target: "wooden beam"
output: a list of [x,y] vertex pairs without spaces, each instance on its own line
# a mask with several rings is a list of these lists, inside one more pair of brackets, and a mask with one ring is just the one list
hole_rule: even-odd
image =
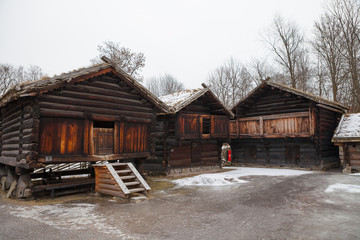
[[294,113],[286,113],[282,114],[266,115],[253,117],[239,118],[238,117],[238,121],[244,121],[259,120],[261,116],[264,120],[273,119],[289,118],[298,117],[307,117],[309,116],[309,112],[296,112]]

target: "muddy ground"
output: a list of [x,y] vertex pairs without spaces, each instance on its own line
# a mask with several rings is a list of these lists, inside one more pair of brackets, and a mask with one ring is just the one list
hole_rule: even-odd
[[276,177],[262,176],[250,176],[241,178],[249,182],[225,187],[187,187],[177,188],[173,186],[163,178],[153,179],[149,183],[154,187],[149,200],[126,203],[122,200],[102,196],[92,193],[58,198],[54,200],[48,199],[43,199],[35,201],[20,201],[6,199],[3,193],[0,199],[0,239],[360,239],[360,193],[351,193],[346,191],[324,192],[329,185],[337,183],[360,185],[360,176],[343,175],[337,171],[319,172],[297,176]]

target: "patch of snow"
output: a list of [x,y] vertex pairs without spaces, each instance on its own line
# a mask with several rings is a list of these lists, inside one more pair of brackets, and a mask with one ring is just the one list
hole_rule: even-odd
[[247,181],[242,180],[238,178],[246,176],[295,176],[312,173],[313,172],[307,171],[298,170],[282,169],[258,168],[234,167],[226,167],[223,169],[230,169],[234,171],[210,174],[203,174],[192,177],[185,178],[172,181],[174,183],[180,186],[223,186],[236,184],[241,183],[246,183]]
[[355,176],[360,176],[360,173],[356,173],[352,174],[350,174],[348,175]]
[[337,183],[335,184],[329,185],[325,191],[326,192],[333,192],[337,190],[350,192],[351,193],[360,193],[360,185],[345,184]]
[[325,199],[325,201],[323,202],[330,204],[335,204],[335,202],[331,200]]
[[339,127],[337,131],[334,136],[335,138],[337,137],[341,138],[342,137],[360,137],[360,113],[356,113],[352,114],[347,114],[343,115],[342,119],[341,119]]
[[25,218],[32,219],[59,229],[80,230],[86,230],[89,226],[94,227],[100,232],[107,234],[112,234],[123,239],[130,238],[117,228],[110,225],[106,223],[106,218],[100,214],[93,213],[96,205],[84,203],[78,204],[63,205],[59,204],[38,206],[26,207],[11,207],[10,213],[15,216]]
[[203,89],[199,88],[197,89],[193,89],[178,91],[172,94],[161,96],[160,99],[162,101],[167,105],[173,107],[175,107],[181,104],[195,94],[201,90]]

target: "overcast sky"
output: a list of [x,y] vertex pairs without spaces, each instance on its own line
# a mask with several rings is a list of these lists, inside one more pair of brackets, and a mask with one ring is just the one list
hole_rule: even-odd
[[59,1],[51,0],[0,0],[0,63],[8,63],[27,67],[31,64],[40,66],[44,72],[51,76],[89,65],[89,60],[98,54],[96,46],[107,40],[118,42],[136,52],[143,52],[146,57],[146,65],[142,72],[145,79],[161,74],[168,73],[173,75],[188,88],[196,88],[207,79],[209,72],[222,64],[231,55],[246,64],[254,57],[271,59],[259,35],[270,25],[275,14],[279,14],[298,23],[304,32],[311,34],[314,20],[318,20],[323,10],[323,0],[200,0],[180,1],[162,0],[103,1],[80,0],[63,0]]

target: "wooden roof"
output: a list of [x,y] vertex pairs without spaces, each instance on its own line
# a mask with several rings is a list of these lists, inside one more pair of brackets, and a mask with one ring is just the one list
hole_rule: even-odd
[[333,142],[360,142],[360,113],[354,113],[352,114],[344,114],[341,119],[332,139]]
[[205,84],[202,84],[204,88],[184,90],[176,92],[172,94],[167,95],[160,97],[161,100],[166,104],[167,104],[169,111],[166,113],[170,114],[174,114],[186,107],[196,100],[205,95],[208,97],[212,98],[214,102],[219,108],[223,109],[223,113],[227,115],[231,118],[234,117],[234,114],[222,104],[222,103],[214,94]]
[[233,113],[239,106],[246,104],[247,101],[251,98],[256,97],[259,92],[267,86],[274,88],[276,88],[282,91],[286,92],[299,96],[317,103],[317,106],[330,110],[343,113],[344,112],[345,112],[350,109],[349,108],[337,102],[331,101],[327,99],[308,93],[302,91],[297,89],[286,86],[282,84],[276,83],[269,80],[271,79],[267,79],[260,84],[254,89],[243,99],[236,104],[232,109]]
[[91,67],[81,68],[73,71],[49,78],[39,80],[32,82],[28,82],[22,83],[13,87],[6,92],[0,99],[0,108],[11,102],[17,99],[25,97],[34,96],[51,91],[69,85],[112,72],[121,79],[131,86],[136,90],[146,99],[153,104],[162,112],[167,112],[169,111],[166,105],[162,101],[143,86],[128,74],[119,68],[113,63],[107,59],[104,59],[105,63],[89,66]]

